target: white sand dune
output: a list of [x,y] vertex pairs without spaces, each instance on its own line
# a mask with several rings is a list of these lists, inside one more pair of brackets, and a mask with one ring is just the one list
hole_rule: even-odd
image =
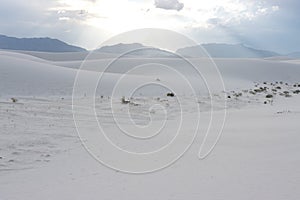
[[116,57],[116,54],[97,52],[92,52],[94,53],[86,52],[78,52],[54,53],[43,52],[23,51],[18,51],[19,53],[24,54],[30,55],[36,57],[46,60],[51,61],[61,62],[66,61],[80,61],[88,57],[88,59],[102,59]]
[[[191,96],[183,80],[188,79],[200,92],[206,88],[202,80],[198,80],[192,68],[178,59],[146,59],[128,58],[119,60],[103,73],[111,57],[107,56],[90,59],[82,65],[84,55],[80,53],[55,54],[43,53],[29,53],[8,52],[0,51],[0,200],[38,200],[127,199],[137,200],[168,199],[187,199],[191,200],[206,199],[230,199],[235,200],[266,199],[279,200],[284,199],[295,200],[299,198],[300,173],[299,144],[300,94],[296,94],[296,90],[300,88],[300,62],[293,63],[276,60],[244,59],[215,59],[225,83],[228,112],[225,125],[221,139],[210,156],[200,161],[197,156],[210,118],[211,101],[206,95]],[[107,168],[94,159],[84,148],[79,138],[74,124],[71,97],[77,70],[81,65],[87,70],[79,74],[84,83],[93,83],[102,75],[100,85],[97,89],[95,102],[91,102],[85,95],[77,96],[79,117],[79,123],[87,130],[94,133],[93,120],[96,116],[111,140],[130,151],[148,151],[152,148],[166,144],[173,136],[182,116],[187,117],[187,122],[183,130],[188,136],[193,129],[193,122],[198,113],[193,104],[199,105],[201,112],[201,125],[194,143],[184,156],[171,166],[158,172],[139,175],[128,174]],[[132,126],[140,128],[148,124],[151,119],[154,125],[166,121],[165,133],[155,138],[153,144],[149,141],[142,144],[125,136],[120,128],[131,130]],[[218,79],[207,59],[194,59],[192,60],[211,84]],[[169,84],[182,101],[178,103],[176,98],[165,96],[169,90],[151,86],[140,89],[136,86],[144,82],[159,84]],[[224,91],[213,90],[216,118],[221,117],[224,111],[222,98]],[[121,103],[120,96],[130,96],[130,89],[138,91],[128,104]],[[266,86],[267,90],[253,94],[248,91]],[[182,73],[184,78],[176,77],[176,71],[170,72],[170,68]],[[132,69],[139,64],[148,64],[142,69]],[[267,94],[274,94],[272,99],[265,98]],[[152,63],[160,63],[171,67],[168,68]],[[118,93],[112,97],[111,91]],[[16,98],[17,102],[12,102],[12,97]],[[208,143],[207,148],[211,147],[212,143]],[[165,121],[165,110],[168,115]],[[134,167],[136,163],[128,163]],[[94,107],[93,113],[88,112]],[[162,105],[156,108],[152,105]],[[81,89],[86,89],[84,84]],[[132,70],[123,76],[128,70]]]
[[55,94],[60,95],[71,95],[70,91],[72,90],[73,83],[76,73],[74,70],[66,68],[56,66],[38,61],[35,61],[31,59],[24,59],[27,57],[20,57],[20,54],[16,54],[16,57],[9,56],[0,54],[1,63],[0,70],[1,70],[0,77],[1,82],[0,87],[1,95],[18,95],[22,96],[47,95]]
[[10,56],[8,57],[23,59],[37,62],[41,62],[44,63],[48,61],[43,59],[42,59],[35,56],[33,56],[29,54],[19,53],[21,52],[16,51],[12,51],[0,50],[0,55],[5,56]]
[[[15,94],[20,95],[38,95],[43,93],[48,94],[48,90],[53,95],[71,95],[73,85],[77,71],[75,70],[81,67],[85,70],[101,72],[106,72],[104,77],[105,81],[116,80],[112,83],[116,83],[117,78],[110,78],[110,76],[121,77],[124,73],[133,75],[142,79],[148,76],[150,80],[160,79],[172,81],[172,77],[169,73],[169,70],[161,70],[162,67],[156,64],[164,65],[176,70],[192,82],[195,75],[195,71],[192,66],[179,59],[161,59],[123,58],[118,60],[111,64],[112,59],[105,58],[88,60],[87,61],[77,60],[82,58],[84,53],[64,53],[59,54],[43,53],[32,53],[40,55],[45,60],[24,54],[13,52],[6,52],[2,51],[0,55],[1,57],[1,82],[3,82],[0,87],[3,95],[7,94],[11,95]],[[260,59],[214,59],[216,64],[224,81],[226,90],[240,89],[250,87],[254,82],[273,81],[282,81],[290,83],[299,81],[300,68],[298,62],[291,63],[276,61],[268,61]],[[210,60],[206,59],[193,59],[190,60],[204,77],[211,80],[215,79],[216,73],[210,69],[214,68]],[[206,88],[202,79],[193,83],[194,85],[198,84],[200,89]],[[56,57],[67,58],[68,61],[49,61],[58,59]],[[140,70],[131,70],[140,65],[146,65]],[[110,87],[109,84],[102,82],[105,86]],[[94,76],[90,72],[88,76]]]

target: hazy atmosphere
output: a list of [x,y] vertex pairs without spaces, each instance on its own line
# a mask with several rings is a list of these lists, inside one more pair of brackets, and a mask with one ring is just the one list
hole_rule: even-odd
[[197,0],[97,0],[31,0],[30,2],[23,0],[2,0],[0,10],[0,20],[1,34],[19,37],[51,37],[60,39],[69,43],[81,46],[88,49],[93,49],[110,37],[129,30],[143,28],[161,28],[170,29],[188,35],[199,43],[242,43],[251,47],[276,51],[280,53],[291,53],[295,51],[300,51],[299,46],[300,41],[299,36],[299,12],[300,2],[296,0],[217,0],[211,1]]
[[0,200],[212,200],[300,200],[300,29],[300,0],[76,0],[1,0],[0,7]]

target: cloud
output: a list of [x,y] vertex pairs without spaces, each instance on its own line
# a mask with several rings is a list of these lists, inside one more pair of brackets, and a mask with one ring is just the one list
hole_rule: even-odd
[[[59,20],[63,20],[67,21],[71,20],[78,21],[78,22],[83,21],[83,22],[88,19],[91,18],[95,17],[95,15],[91,14],[90,14],[85,10],[58,10],[57,13]],[[55,15],[55,9],[52,14],[54,17]]]
[[278,11],[279,10],[279,6],[272,6],[272,10],[274,11]]
[[177,0],[155,0],[155,7],[158,8],[169,10],[175,10],[179,11],[183,9],[184,5],[185,4],[181,3]]
[[266,16],[278,11],[280,6],[274,5],[261,4],[257,5],[253,2],[242,2],[241,0],[240,4],[236,4],[236,6],[231,5],[231,6],[226,5],[220,6],[216,6],[216,7],[212,9],[210,18],[206,21],[208,25],[217,26],[228,26],[237,25],[242,23],[246,21],[252,21],[259,18],[259,17]]

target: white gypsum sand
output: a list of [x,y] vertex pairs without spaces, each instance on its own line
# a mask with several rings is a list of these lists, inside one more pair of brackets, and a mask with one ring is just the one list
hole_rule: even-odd
[[[81,64],[76,53],[69,53],[64,61],[64,54],[35,53],[39,58],[15,52],[2,52],[0,56],[0,199],[34,200],[47,199],[126,199],[248,199],[297,199],[300,195],[299,189],[300,179],[299,160],[300,140],[299,129],[300,107],[299,103],[300,97],[296,92],[300,83],[300,66],[298,62],[289,63],[278,60],[246,59],[216,59],[215,61],[224,79],[226,91],[217,93],[216,114],[221,113],[223,104],[221,96],[226,95],[228,112],[225,125],[221,139],[210,156],[200,161],[197,156],[203,137],[204,127],[200,127],[200,133],[189,151],[173,165],[159,172],[142,175],[132,175],[109,169],[92,158],[84,148],[77,134],[73,120],[71,96],[76,73]],[[149,88],[140,91],[134,99],[128,99],[130,105],[121,104],[121,96],[129,97],[125,89],[137,82],[145,80],[163,83],[172,79],[165,70],[156,72],[134,71],[112,100],[115,104],[115,115],[125,128],[130,126],[123,110],[128,106],[132,109],[131,117],[137,125],[143,125],[149,123],[149,111],[157,122],[162,120],[165,114],[157,110],[151,111],[150,106],[157,103],[165,105],[170,115],[167,121],[170,127],[176,127],[180,115],[180,111],[174,99],[166,96],[167,91]],[[132,64],[140,63],[142,59],[132,58],[125,58],[104,74],[100,89],[96,96],[97,115],[116,143],[131,150],[149,150],[152,146],[157,147],[167,142],[170,138],[162,136],[155,144],[140,146],[118,137],[119,132],[114,129],[114,121],[110,113],[110,92],[114,84]],[[89,59],[85,64],[89,70],[82,72],[87,79],[101,75],[110,57],[105,55],[97,59]],[[180,83],[172,85],[179,88],[177,95],[181,97],[184,111],[191,120],[198,113],[190,106],[196,99],[184,93],[184,88],[180,89]],[[207,94],[198,97],[203,122],[209,119],[210,102]],[[179,61],[173,58],[159,60],[169,66],[179,69],[183,67]],[[195,59],[207,72],[207,76],[213,76],[205,66],[208,61],[204,59]],[[88,128],[92,116],[83,110],[84,119]],[[77,97],[82,102],[86,102],[86,96]],[[187,79],[193,79],[192,74],[187,73]],[[272,94],[272,98],[266,98],[267,94]],[[200,82],[199,88],[203,87]]]

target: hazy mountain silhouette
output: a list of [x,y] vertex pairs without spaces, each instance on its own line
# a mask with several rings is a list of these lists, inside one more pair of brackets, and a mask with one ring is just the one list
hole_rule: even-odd
[[78,52],[87,51],[83,48],[71,45],[68,44],[57,39],[52,39],[47,37],[45,38],[23,38],[9,37],[4,35],[0,35],[0,49],[14,50],[31,51],[52,52]]

